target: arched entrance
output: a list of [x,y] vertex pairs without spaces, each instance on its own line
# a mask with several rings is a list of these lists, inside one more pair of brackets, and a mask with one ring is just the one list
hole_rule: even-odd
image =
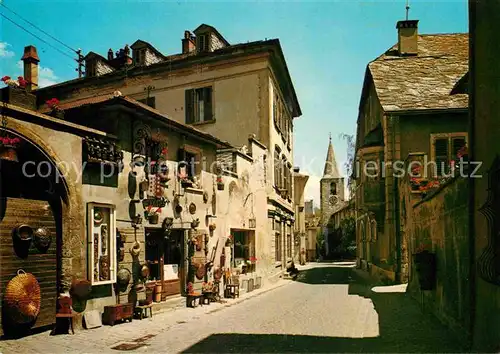
[[[2,298],[0,324],[0,333],[20,335],[28,334],[31,329],[50,325],[55,322],[56,300],[61,289],[62,219],[63,203],[68,204],[68,191],[66,183],[55,162],[38,146],[16,132],[0,129],[0,136],[17,137],[19,141],[14,150],[18,161],[7,160],[5,154],[0,161],[0,270],[0,294]],[[40,289],[40,300],[30,299],[30,294],[18,293],[19,299],[33,300],[35,305],[39,303],[39,311],[33,311],[34,317],[20,315],[24,312],[9,303],[5,295],[6,288],[10,281],[22,271],[33,274],[37,281]]]

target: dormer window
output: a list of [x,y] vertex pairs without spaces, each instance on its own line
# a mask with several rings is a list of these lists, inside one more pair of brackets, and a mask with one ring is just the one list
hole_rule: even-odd
[[140,48],[142,49],[135,50],[134,53],[134,63],[137,65],[143,65],[145,64],[146,52],[146,48]]
[[209,39],[208,34],[197,35],[197,47],[199,52],[207,52],[209,49]]
[[85,67],[85,76],[88,77],[92,77],[96,76],[96,61],[94,60],[90,60],[86,62]]

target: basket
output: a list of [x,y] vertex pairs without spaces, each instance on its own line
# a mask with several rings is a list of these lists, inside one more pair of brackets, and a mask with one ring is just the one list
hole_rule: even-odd
[[7,285],[5,290],[4,301],[6,305],[6,309],[9,316],[13,321],[20,324],[29,323],[35,320],[40,312],[41,298],[41,294],[40,287],[37,280],[33,274],[27,273],[21,269],[17,273],[18,275],[11,279]]

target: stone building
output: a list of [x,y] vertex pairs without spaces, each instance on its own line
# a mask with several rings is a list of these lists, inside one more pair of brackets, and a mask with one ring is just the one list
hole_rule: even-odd
[[408,173],[403,167],[405,159],[412,153],[423,153],[427,158],[427,162],[436,162],[438,165],[429,165],[430,172],[440,175],[459,150],[467,143],[468,137],[467,107],[468,103],[467,86],[464,80],[468,64],[468,34],[418,34],[418,20],[407,20],[397,22],[398,43],[390,48],[367,66],[360,102],[357,126],[355,174],[356,192],[358,259],[361,266],[393,281],[404,281],[402,245],[403,236],[399,223],[401,211],[399,207],[400,194],[398,187],[397,178]]
[[325,252],[328,257],[335,247],[335,243],[334,239],[335,235],[334,230],[330,221],[332,215],[345,206],[344,193],[344,180],[340,175],[338,168],[332,143],[330,137],[323,175],[320,181],[320,196],[321,218],[321,225],[325,243]]
[[500,142],[498,138],[500,130],[500,90],[498,78],[500,70],[496,63],[500,49],[500,40],[495,29],[500,17],[500,3],[493,1],[469,1],[470,50],[471,54],[469,77],[471,131],[470,160],[483,162],[477,174],[483,178],[470,178],[470,235],[469,244],[472,249],[469,257],[463,259],[464,266],[470,266],[473,273],[468,285],[472,287],[473,308],[471,312],[471,318],[474,349],[480,352],[496,352],[500,351],[500,283],[500,226],[499,219],[500,211],[499,204],[500,196],[498,188],[500,184],[499,169]]
[[[3,104],[0,153],[2,197],[0,227],[2,234],[0,285],[1,296],[18,271],[33,274],[41,287],[41,309],[37,316],[36,327],[55,323],[56,301],[60,294],[68,294],[75,300],[75,281],[89,281],[91,291],[83,306],[74,306],[77,326],[81,325],[83,310],[103,312],[106,306],[129,303],[145,297],[145,287],[160,285],[158,301],[186,292],[187,284],[192,283],[195,290],[200,290],[203,282],[218,280],[227,269],[238,275],[243,291],[251,291],[275,276],[275,255],[269,245],[273,243],[266,206],[268,197],[265,158],[267,150],[254,136],[249,136],[244,151],[236,150],[232,145],[194,127],[175,121],[153,108],[117,92],[63,103],[37,106],[37,91],[31,91],[37,82],[38,58],[35,47],[28,46],[24,56],[26,78],[31,84],[24,88],[9,86],[1,90]],[[2,329],[17,327],[10,315],[1,314]],[[230,170],[222,168],[220,156],[230,156],[233,163]],[[27,330],[33,322],[24,324]],[[30,249],[31,237],[34,243]]]
[[140,40],[114,53],[111,48],[105,57],[91,51],[86,57],[86,77],[65,82],[38,90],[41,103],[56,96],[63,103],[104,94],[110,94],[118,90],[128,97],[138,100],[156,109],[177,122],[193,126],[239,148],[248,144],[248,135],[253,134],[268,149],[266,177],[270,183],[267,190],[269,221],[275,241],[269,245],[275,254],[276,271],[282,271],[284,257],[292,251],[293,243],[286,243],[293,235],[294,212],[293,198],[293,119],[301,115],[301,111],[280,43],[278,39],[235,44],[231,45],[214,27],[202,23],[193,33],[185,31],[180,54],[164,55],[147,42]]
[[302,264],[305,263],[306,253],[306,216],[304,192],[309,176],[300,173],[299,168],[294,168],[294,199],[295,213],[294,234],[295,252],[293,256],[294,259]]

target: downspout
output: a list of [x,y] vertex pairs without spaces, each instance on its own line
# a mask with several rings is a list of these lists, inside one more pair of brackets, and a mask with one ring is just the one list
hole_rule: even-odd
[[[395,282],[400,284],[401,264],[401,240],[400,219],[400,215],[399,208],[400,210],[399,199],[399,184],[397,180],[394,175],[394,171],[392,170],[393,174],[392,178],[393,178],[394,213],[395,223],[395,235],[396,255],[396,259]],[[394,118],[391,114],[390,118],[392,123],[392,133],[393,137],[392,145],[392,149],[393,163],[395,160],[395,156],[396,148],[395,150],[396,132]]]
[[[469,229],[469,252],[470,256],[469,275],[469,282],[470,287],[469,292],[470,304],[469,335],[468,341],[471,349],[474,347],[474,334],[475,322],[476,300],[476,275],[475,232],[475,187],[474,183],[475,179],[469,177],[468,183],[469,193],[469,199],[468,203],[469,207],[468,213]],[[469,89],[469,146],[468,148],[470,161],[475,161],[475,80],[475,58],[476,16],[476,1],[470,0],[469,4]]]

